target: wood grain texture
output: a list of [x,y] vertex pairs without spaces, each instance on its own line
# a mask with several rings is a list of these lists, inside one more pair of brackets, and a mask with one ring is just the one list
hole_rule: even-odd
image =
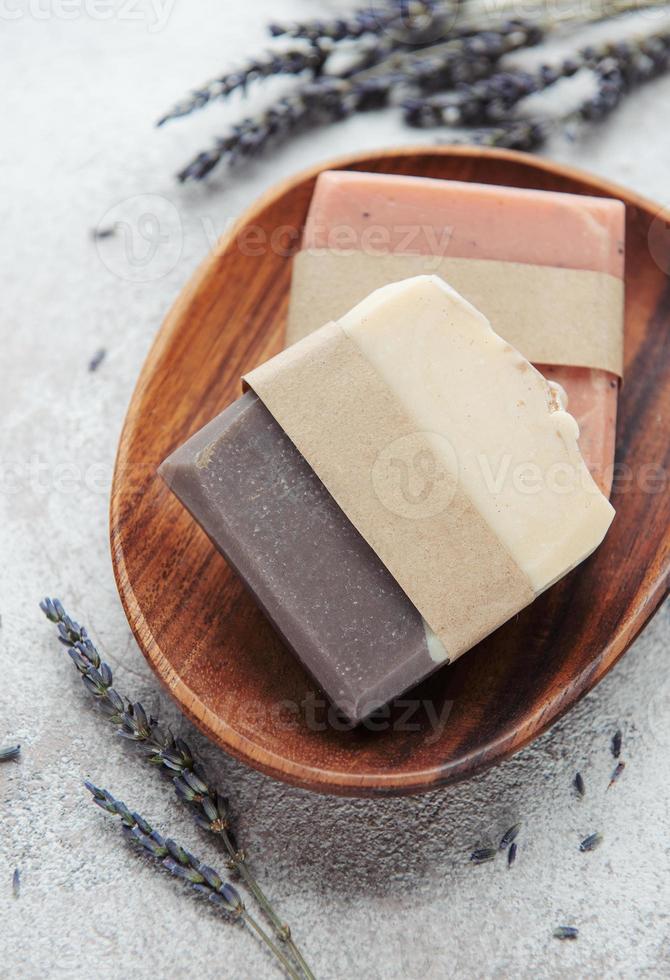
[[[510,755],[541,733],[607,673],[652,615],[668,591],[670,560],[670,496],[667,485],[670,450],[670,235],[658,221],[659,207],[609,183],[535,157],[512,152],[448,147],[398,150],[331,161],[277,187],[249,210],[207,260],[172,309],[145,364],[130,405],[119,448],[111,499],[111,548],[118,587],[131,627],[149,663],[188,716],[225,750],[267,774],[313,790],[348,795],[413,793],[466,777]],[[324,169],[344,169],[456,179],[621,198],[627,205],[625,381],[620,400],[614,504],[618,514],[605,542],[593,557],[453,666],[438,673],[407,696],[423,703],[412,715],[402,703],[394,705],[383,731],[342,731],[327,724],[319,692],[261,614],[239,580],[156,475],[157,465],[175,448],[240,394],[240,376],[278,351],[283,343],[291,265],[318,172]],[[438,731],[430,719],[444,710],[447,723]]]

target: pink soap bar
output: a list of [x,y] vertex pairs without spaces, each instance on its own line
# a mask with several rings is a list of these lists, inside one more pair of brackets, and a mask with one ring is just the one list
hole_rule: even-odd
[[[434,254],[455,258],[479,258],[593,271],[623,278],[625,211],[623,202],[602,198],[416,177],[333,171],[319,175],[306,223],[302,249],[356,250],[405,254]],[[539,370],[566,390],[569,409],[580,425],[580,448],[592,475],[607,496],[612,484],[619,378],[610,372],[595,369],[537,364]]]

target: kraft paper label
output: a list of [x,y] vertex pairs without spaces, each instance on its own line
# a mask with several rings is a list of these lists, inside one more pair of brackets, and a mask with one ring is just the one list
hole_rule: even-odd
[[602,369],[623,377],[623,326],[624,292],[623,281],[606,273],[479,259],[410,254],[377,254],[355,251],[310,250],[301,252],[295,257],[286,344],[294,343],[326,323],[336,320],[377,288],[399,280],[422,274],[438,275],[478,309],[489,320],[495,331],[533,363]]
[[[289,348],[243,377],[245,385],[253,389],[325,485],[341,509],[383,562],[445,647],[450,660],[462,654],[535,599],[530,582],[459,485],[449,455],[449,441],[438,432],[420,432],[398,398],[339,325],[330,322],[297,345]],[[420,468],[428,494],[408,492],[407,475],[409,464]]]

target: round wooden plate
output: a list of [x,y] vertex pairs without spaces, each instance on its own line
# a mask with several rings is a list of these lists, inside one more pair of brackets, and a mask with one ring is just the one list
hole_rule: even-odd
[[[657,206],[594,177],[524,154],[468,148],[421,148],[355,156],[324,164],[279,186],[254,205],[210,256],[180,296],[162,328],[142,372],[129,409],[118,452],[111,504],[111,545],[117,583],[131,627],[148,661],[187,715],[227,752],[272,776],[313,790],[348,795],[415,793],[468,776],[510,755],[542,732],[606,674],[656,610],[668,589],[670,502],[667,486],[670,425],[669,285],[670,233]],[[226,563],[156,475],[157,465],[175,448],[240,394],[240,376],[282,347],[292,260],[318,173],[324,169],[345,169],[435,177],[617,197],[627,204],[626,303],[626,378],[620,401],[617,461],[620,467],[612,500],[618,515],[603,545],[591,559],[453,666],[436,674],[393,708],[391,718],[376,731],[363,728],[345,732],[327,724],[320,695],[290,652],[284,647]]]

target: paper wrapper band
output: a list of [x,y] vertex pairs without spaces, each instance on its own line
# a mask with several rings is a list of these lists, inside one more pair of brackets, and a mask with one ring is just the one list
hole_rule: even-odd
[[453,258],[408,254],[376,254],[357,251],[311,250],[301,252],[295,257],[286,344],[294,343],[329,321],[336,320],[377,288],[412,276],[426,274],[438,275],[485,315],[499,335],[516,348],[532,363],[595,368],[623,377],[623,281],[607,273],[471,258]]
[[[463,653],[528,604],[536,597],[529,581],[459,485],[442,449],[440,434],[419,432],[397,397],[338,324],[330,322],[295,347],[291,347],[243,377],[243,382],[254,390],[324,484],[342,510],[379,557],[442,642],[451,661]],[[403,447],[410,446],[412,458],[422,461],[438,490],[428,501],[406,500],[398,494],[398,480],[394,462],[402,465]]]

